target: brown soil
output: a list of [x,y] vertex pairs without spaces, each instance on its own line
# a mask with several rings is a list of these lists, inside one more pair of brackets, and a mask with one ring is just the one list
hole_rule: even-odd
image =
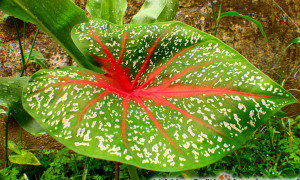
[[[253,23],[238,17],[224,17],[221,21],[217,37],[227,44],[233,47],[257,67],[270,76],[269,66],[272,68],[280,56],[280,46],[286,47],[292,39],[300,36],[300,33],[296,32],[297,28],[294,24],[300,26],[300,0],[275,0],[287,14],[283,13],[274,3],[273,0],[231,0],[229,1],[224,1],[222,12],[230,11],[234,10],[244,15],[247,15],[261,22],[269,40],[269,49],[259,30]],[[12,20],[6,20],[0,19],[0,38],[6,46],[0,46],[0,76],[19,76],[21,69],[21,63],[19,49],[14,26]],[[209,0],[180,0],[180,7],[175,20],[183,22],[212,35],[214,31],[214,21]],[[38,36],[34,49],[40,51],[46,59],[47,66],[51,68],[75,64],[70,57],[53,39],[42,32]],[[300,89],[300,45],[296,44],[291,46],[285,53],[283,57],[283,64],[286,76],[290,74],[290,78],[286,78],[285,89]],[[40,137],[33,136],[23,130],[23,141],[27,148],[52,149],[59,149],[64,146],[54,140],[49,135],[44,135]],[[142,5],[143,0],[129,0],[129,3],[125,23],[128,23],[132,17]],[[26,24],[25,46],[26,50],[29,50],[37,28],[31,24]],[[20,128],[14,120],[10,120],[8,125],[9,127],[9,139],[15,142],[19,142],[19,134]],[[286,109],[289,115],[299,115],[300,103],[289,106]],[[0,132],[3,138],[5,126],[4,119],[0,117]],[[26,72],[26,75],[31,75],[40,68],[36,65]],[[85,4],[85,0],[77,0],[74,2],[84,9]],[[0,144],[0,160],[4,158],[3,144]],[[278,69],[273,69],[272,72],[275,80],[278,80]],[[300,99],[300,94],[295,91],[290,91],[299,101]],[[23,31],[23,22],[18,22],[21,35]],[[214,0],[216,9],[218,12],[219,1]],[[294,23],[287,17],[289,16],[294,22]],[[0,12],[1,17],[4,14]]]

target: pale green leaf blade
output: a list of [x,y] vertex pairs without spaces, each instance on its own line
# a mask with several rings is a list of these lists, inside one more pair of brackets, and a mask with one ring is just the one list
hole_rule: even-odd
[[30,152],[26,150],[21,150],[21,153],[20,154],[12,153],[8,156],[10,162],[17,164],[24,165],[34,165],[36,166],[41,165],[41,164],[37,158]]
[[170,21],[174,20],[175,17],[179,6],[179,4],[178,0],[146,0],[143,5],[139,12],[134,16],[131,22],[131,24],[148,24],[156,22],[161,22]]
[[31,77],[0,77],[0,105],[8,108],[13,116],[22,128],[34,135],[41,135],[45,133],[45,132],[37,122],[23,109],[21,99],[22,101],[22,92],[23,88],[27,83],[30,78]]
[[101,18],[101,13],[102,1],[104,0],[87,0],[86,9],[90,14],[92,18]]
[[108,21],[115,24],[122,25],[126,9],[127,9],[127,0],[88,0],[87,3],[87,7],[86,7],[92,18],[100,18]]
[[21,152],[17,145],[12,141],[9,140],[8,143],[8,148],[17,154],[21,154]]
[[19,6],[17,2],[12,1],[8,0],[4,0],[0,1],[0,10],[6,13],[2,18],[6,18],[10,16],[13,16],[18,18],[21,19],[26,22],[30,22],[34,24],[36,24],[36,21],[32,18],[30,16],[23,8]]

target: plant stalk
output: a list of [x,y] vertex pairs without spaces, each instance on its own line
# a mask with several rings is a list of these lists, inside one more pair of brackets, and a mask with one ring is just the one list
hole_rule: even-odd
[[282,87],[283,85],[283,81],[285,74],[284,76],[283,63],[283,46],[281,43],[280,50],[281,51],[280,58],[280,81],[279,81],[281,85]]
[[217,24],[217,19],[214,6],[213,0],[211,0],[211,3],[213,14],[215,24],[215,28]]
[[33,48],[38,34],[39,30],[39,27],[37,30],[34,38],[31,46],[27,60],[27,63],[29,61]]
[[8,109],[7,118],[5,122],[5,167],[8,167],[8,123],[10,115],[10,111]]
[[22,49],[23,47],[23,52],[25,52],[25,38],[26,28],[26,24],[24,21],[23,32],[23,44]]
[[115,180],[119,180],[119,162],[115,162]]
[[[220,0],[220,4],[219,9],[218,16],[216,19],[215,12],[214,11],[216,10],[213,10],[214,14],[215,24],[215,30],[214,35],[216,38],[218,27],[219,29],[219,23],[221,18],[222,10],[223,0]],[[211,3],[213,3],[212,0]]]
[[294,24],[297,29],[300,29],[297,25],[290,17],[278,4],[275,0],[273,0],[273,1],[278,8],[287,16],[290,21]]
[[135,180],[139,180],[139,177],[137,172],[137,168],[135,166],[127,165],[128,170],[130,177],[130,179]]
[[13,19],[17,35],[19,46],[21,55],[22,63],[22,71],[20,77],[22,77],[24,73],[25,67],[24,69],[25,64],[25,60],[22,46],[19,33],[18,26],[14,17],[13,18]]

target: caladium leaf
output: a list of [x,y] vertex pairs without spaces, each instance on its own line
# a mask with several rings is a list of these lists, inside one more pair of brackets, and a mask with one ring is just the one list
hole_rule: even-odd
[[79,67],[68,67],[51,70],[41,70],[33,76],[28,85],[24,90],[23,103],[24,107],[48,132],[52,136],[60,142],[76,152],[92,157],[121,162],[152,170],[163,171],[179,171],[198,168],[214,162],[238,148],[265,120],[282,107],[288,104],[296,102],[295,98],[248,62],[245,58],[231,48],[212,36],[179,22],[160,23],[149,25],[131,25],[119,26],[100,20],[92,20],[87,24],[81,24],[74,28],[72,36],[79,48],[84,52],[89,52],[106,74],[99,74]]
[[41,135],[45,133],[45,132],[37,122],[23,109],[22,104],[22,92],[23,88],[27,83],[30,78],[31,77],[0,77],[0,108],[2,106],[9,109],[11,113],[15,119],[23,129],[34,135]]
[[140,10],[132,19],[131,24],[147,24],[157,22],[161,22],[170,21],[174,20],[175,17],[179,6],[179,4],[178,0],[146,0]]

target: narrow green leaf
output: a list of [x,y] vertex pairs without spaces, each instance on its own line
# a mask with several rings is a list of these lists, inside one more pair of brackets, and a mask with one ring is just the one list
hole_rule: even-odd
[[298,37],[294,39],[290,42],[293,43],[300,43],[300,37]]
[[258,27],[266,42],[268,45],[268,40],[266,34],[263,29],[262,24],[258,21],[248,16],[237,13],[239,12],[233,11],[229,11],[231,12],[226,12],[221,14],[220,18],[228,16],[234,16],[243,18],[248,20],[256,24],[257,28]]
[[127,6],[127,0],[89,0],[87,1],[87,5],[86,7],[92,18],[100,18],[108,21],[115,24],[121,25],[123,24],[123,20]]
[[25,86],[30,78],[31,77],[0,77],[0,105],[3,106],[8,107],[11,113],[22,128],[34,135],[41,135],[45,133],[45,132],[37,122],[23,109],[21,100],[23,87]]
[[54,38],[69,54],[78,64],[82,66],[96,71],[98,70],[93,64],[89,63],[86,58],[78,49],[75,45],[71,38],[70,33],[74,25],[87,21],[88,19],[84,11],[75,5],[72,1],[68,0],[4,0],[0,0],[0,10],[10,15],[15,17],[32,23],[38,26],[42,30]]
[[30,152],[26,150],[22,150],[21,149],[20,154],[12,153],[9,155],[9,161],[16,164],[27,165],[34,165],[36,166],[41,165],[41,164],[37,158]]
[[170,21],[174,20],[175,17],[179,6],[179,4],[178,0],[146,0],[140,10],[133,18],[131,22],[131,24],[148,24],[156,22],[161,22]]
[[238,148],[272,115],[286,105],[297,101],[294,97],[248,62],[242,55],[212,36],[179,22],[170,22],[140,25],[117,25],[98,19],[74,27],[72,37],[82,51],[88,51],[106,74],[101,74],[82,68],[75,67],[41,70],[32,76],[28,85],[24,88],[23,99],[24,108],[30,113],[51,136],[72,150],[84,155],[97,158],[115,161],[147,169],[159,171],[181,171],[199,168],[215,162]]
[[298,43],[300,43],[300,37],[296,37],[298,38],[293,39],[290,43],[284,50],[285,51],[292,45]]
[[8,143],[8,148],[17,154],[21,154],[21,152],[17,145],[12,141],[9,140]]

